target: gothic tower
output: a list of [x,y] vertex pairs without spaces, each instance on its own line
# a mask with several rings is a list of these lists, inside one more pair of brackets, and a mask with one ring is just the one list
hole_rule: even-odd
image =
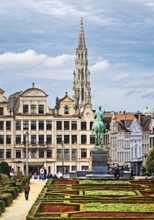
[[88,67],[87,49],[86,47],[84,34],[83,21],[81,17],[80,29],[78,43],[76,50],[75,68],[74,75],[74,88],[73,86],[74,96],[75,102],[77,107],[82,108],[86,103],[90,103],[91,105],[91,97],[90,78],[90,70],[89,72]]

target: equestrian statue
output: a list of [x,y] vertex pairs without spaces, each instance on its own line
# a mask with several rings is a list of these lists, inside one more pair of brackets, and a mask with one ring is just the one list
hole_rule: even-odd
[[104,117],[104,113],[101,109],[101,106],[99,106],[98,110],[95,112],[94,117],[94,121],[92,127],[92,132],[95,133],[95,147],[102,148],[103,148],[103,138],[105,131],[106,124],[105,123]]

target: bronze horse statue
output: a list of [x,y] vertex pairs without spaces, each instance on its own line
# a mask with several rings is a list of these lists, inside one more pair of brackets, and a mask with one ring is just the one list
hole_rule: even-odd
[[98,147],[103,147],[103,137],[106,125],[104,119],[104,114],[101,110],[101,107],[99,107],[99,109],[95,112],[94,117],[94,122],[92,126],[92,132],[96,133],[95,134],[95,146]]

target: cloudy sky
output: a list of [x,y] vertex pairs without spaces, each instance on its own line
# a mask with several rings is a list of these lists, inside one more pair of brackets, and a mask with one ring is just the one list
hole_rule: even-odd
[[75,52],[77,45],[80,26],[80,18],[83,17],[86,44],[88,51],[89,68],[91,73],[92,104],[95,110],[100,104],[105,111],[117,111],[124,110],[133,112],[136,111],[143,111],[147,106],[152,110],[154,107],[154,0],[77,0],[7,0],[0,0],[0,88],[4,90],[6,97],[15,92],[24,90],[30,88],[33,82],[35,82],[35,86],[43,90],[49,95],[48,100],[48,106],[52,108],[55,106],[55,101],[56,97],[62,98],[67,90],[71,98],[73,94],[72,88],[73,86],[73,72],[75,68]]

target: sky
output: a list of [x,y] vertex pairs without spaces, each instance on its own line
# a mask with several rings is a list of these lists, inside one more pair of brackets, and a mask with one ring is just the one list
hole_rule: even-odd
[[80,19],[83,18],[86,46],[88,50],[88,61],[90,73],[92,104],[94,109],[101,105],[105,111],[121,111],[131,112],[142,111],[147,107],[153,111],[154,105],[154,0],[77,0],[7,0],[0,0],[0,88],[5,91],[4,95],[8,98],[12,94],[18,91],[23,91],[32,87],[32,83],[35,83],[35,87],[40,88],[48,94],[48,106],[54,109],[56,97],[64,98],[66,90],[71,98],[73,95],[73,73],[75,69],[75,54],[78,41],[80,26]]

